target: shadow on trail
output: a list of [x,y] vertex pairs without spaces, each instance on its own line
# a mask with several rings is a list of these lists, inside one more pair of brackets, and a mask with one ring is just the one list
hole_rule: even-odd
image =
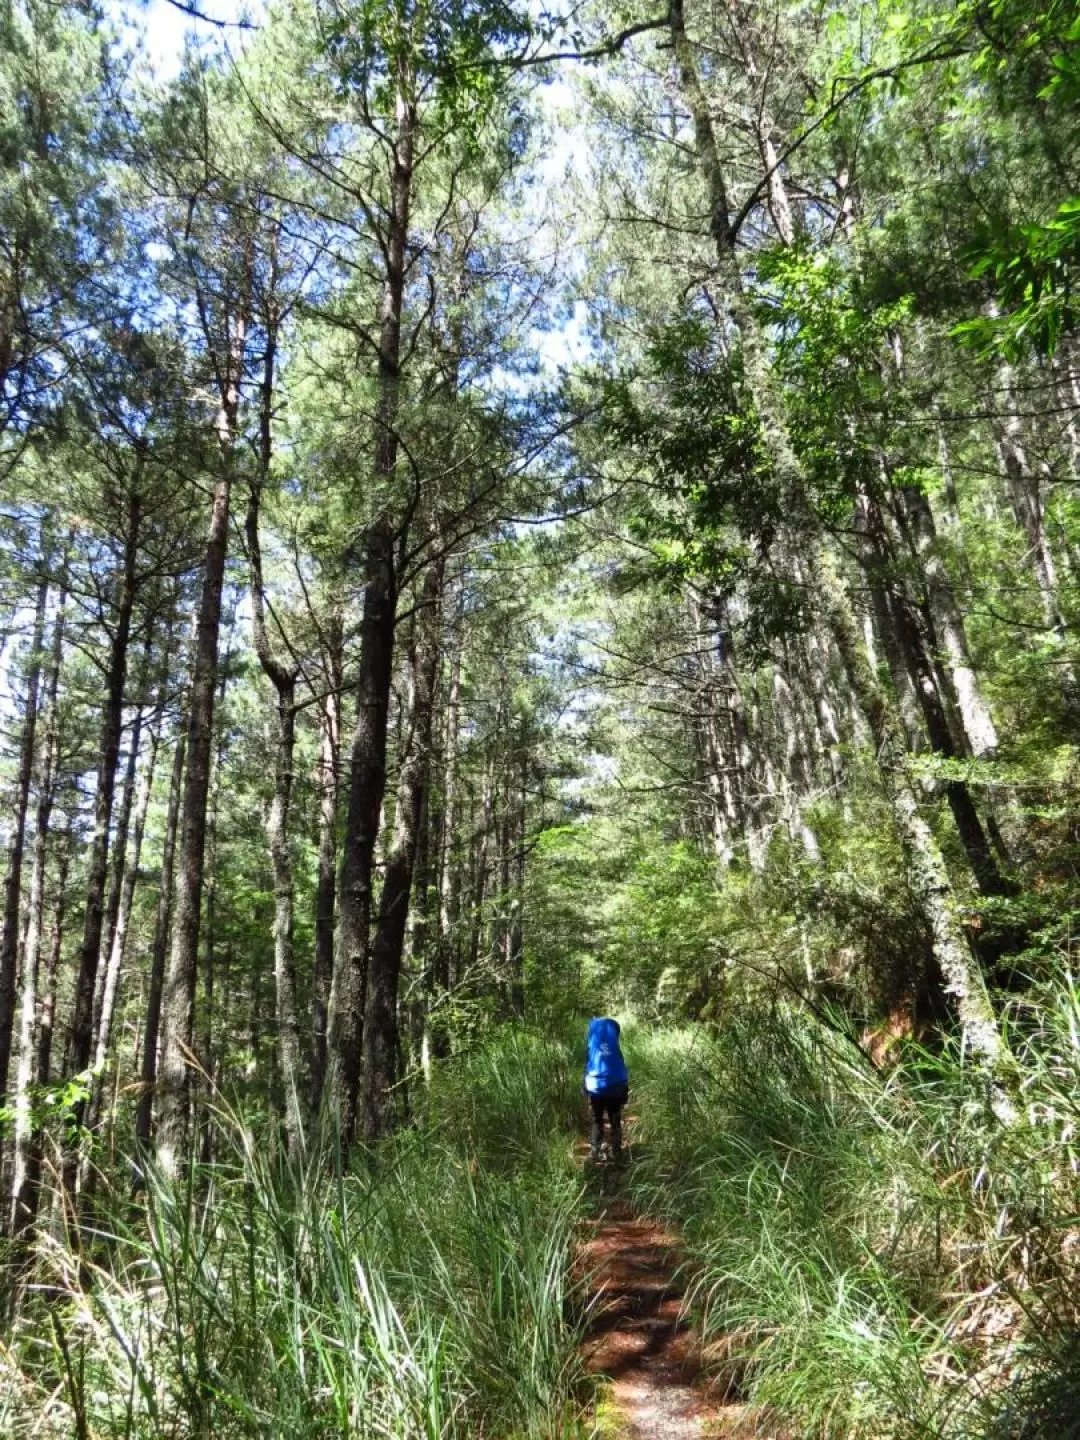
[[578,1267],[588,1280],[591,1316],[582,1356],[588,1373],[608,1381],[608,1395],[620,1418],[619,1435],[631,1440],[695,1440],[705,1436],[736,1435],[728,1423],[735,1420],[741,1407],[729,1405],[712,1391],[702,1369],[699,1341],[683,1309],[684,1293],[677,1236],[661,1222],[635,1215],[626,1194],[625,1170],[641,1159],[641,1148],[634,1146],[631,1116],[626,1159],[620,1164],[590,1161],[586,1144],[579,1146],[586,1185],[594,1212],[578,1252]]

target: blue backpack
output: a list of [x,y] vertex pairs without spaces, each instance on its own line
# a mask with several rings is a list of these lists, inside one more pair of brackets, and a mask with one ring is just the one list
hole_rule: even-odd
[[585,1088],[589,1094],[601,1095],[613,1090],[626,1087],[628,1080],[628,1072],[620,1046],[620,1028],[617,1021],[608,1017],[600,1017],[590,1020],[587,1037],[587,1056],[585,1074]]

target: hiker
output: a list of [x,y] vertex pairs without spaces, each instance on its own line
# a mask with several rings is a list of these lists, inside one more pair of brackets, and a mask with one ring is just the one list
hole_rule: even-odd
[[611,1136],[610,1147],[613,1158],[617,1160],[621,1157],[621,1125],[622,1109],[628,1097],[628,1072],[620,1046],[620,1028],[618,1022],[609,1017],[597,1017],[590,1021],[587,1034],[587,1053],[584,1082],[584,1088],[591,1106],[592,1120],[590,1141],[592,1159],[599,1159],[604,1133],[605,1115],[610,1121]]

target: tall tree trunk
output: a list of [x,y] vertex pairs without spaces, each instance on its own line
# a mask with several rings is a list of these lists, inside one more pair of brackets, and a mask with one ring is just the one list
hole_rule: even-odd
[[512,896],[506,934],[506,965],[508,976],[511,1014],[518,1020],[525,1017],[524,953],[524,900],[526,856],[526,828],[529,751],[523,734],[520,761],[520,771],[514,799],[511,833],[513,848],[510,879],[512,886]]
[[[153,628],[148,625],[136,688],[139,696],[132,723],[119,808],[110,845],[111,868],[103,926],[102,951],[107,958],[112,954],[121,909],[125,878],[127,873],[128,839],[136,800],[137,774],[146,715],[145,698],[149,689],[149,665],[153,642]],[[94,998],[93,1026],[96,1046],[104,989],[108,976],[107,962],[105,969],[99,965]]]
[[29,896],[29,911],[23,949],[18,1058],[15,1091],[14,1136],[10,1220],[12,1233],[20,1233],[36,1210],[36,1198],[32,1200],[28,1191],[32,1128],[30,1092],[35,1076],[36,1033],[42,1000],[39,989],[40,958],[45,908],[45,887],[51,820],[56,795],[61,733],[58,698],[67,608],[67,579],[65,558],[64,575],[54,625],[44,707],[47,718],[35,824],[34,853]]
[[297,665],[286,665],[275,655],[267,626],[259,526],[262,489],[269,479],[271,465],[276,323],[268,325],[260,410],[260,459],[257,477],[250,486],[245,529],[250,570],[253,639],[260,666],[272,684],[276,698],[273,720],[275,748],[273,793],[265,824],[273,874],[275,994],[280,1077],[284,1095],[284,1123],[288,1148],[294,1151],[304,1131],[300,1097],[301,1065],[294,944],[294,891],[289,829],[294,773]]
[[27,674],[27,682],[14,795],[14,812],[9,859],[4,882],[3,926],[0,936],[0,1105],[5,1100],[14,1028],[22,893],[22,874],[26,836],[26,825],[35,755],[42,654],[49,585],[43,578],[38,585]]
[[[83,934],[79,955],[74,1008],[67,1065],[69,1075],[77,1075],[89,1067],[93,1040],[94,999],[101,952],[111,824],[122,729],[122,719],[131,626],[137,590],[137,561],[142,512],[137,475],[129,492],[124,541],[124,558],[115,625],[106,676],[106,694],[99,741],[95,817],[88,864]],[[76,1107],[76,1120],[81,1123],[85,1104]],[[73,1189],[75,1174],[68,1175]]]
[[[169,682],[167,657],[159,683],[155,718],[151,726],[147,756],[139,786],[130,856],[124,868],[117,918],[105,971],[105,979],[96,1031],[94,1061],[95,1079],[87,1123],[92,1131],[100,1118],[105,1066],[111,1045],[113,1025],[119,998],[130,922],[138,880],[144,834],[153,785]],[[140,715],[133,729],[131,742],[133,755],[138,756]]]
[[[1060,602],[1057,568],[1046,530],[1043,501],[1040,493],[1039,476],[1029,461],[1015,394],[1015,379],[1011,367],[1002,365],[999,376],[1000,386],[1009,410],[993,421],[994,440],[1014,517],[1027,542],[1027,560],[1033,573],[1046,626],[1060,638],[1064,638],[1067,626]],[[1070,682],[1075,689],[1075,678],[1070,676]]]
[[[222,778],[228,738],[228,728],[219,725],[213,750],[205,852],[206,857],[203,912],[201,928],[201,993],[196,1006],[195,1047],[198,1058],[197,1085],[208,1096],[220,1087],[222,1069],[221,1048],[215,1045],[216,1023],[220,1017],[220,1029],[225,1036],[229,1034],[228,993],[219,979],[217,965],[218,929],[218,847]],[[191,1150],[199,1154],[201,1163],[210,1164],[213,1157],[214,1127],[208,1109],[201,1117],[198,1129],[199,1138],[192,1141]],[[220,708],[224,703],[231,671],[233,636],[231,626],[219,670],[217,703]]]
[[[372,915],[372,884],[380,815],[386,780],[386,747],[397,601],[396,544],[399,539],[389,510],[382,511],[365,536],[365,586],[358,682],[358,722],[351,749],[346,827],[339,883],[339,943],[331,992],[329,1102],[333,1108],[346,1154],[355,1134],[361,1067],[360,1044],[363,1029]],[[398,424],[402,323],[413,171],[416,118],[405,58],[398,60],[396,111],[390,199],[381,303],[374,471],[374,487],[393,493],[399,447]]]
[[[451,648],[450,673],[443,745],[444,771],[436,882],[438,914],[438,939],[435,951],[435,970],[432,1006],[437,1014],[457,980],[459,971],[461,890],[462,868],[459,847],[461,812],[458,735],[460,719],[462,652],[461,628],[463,624],[465,588],[462,584],[454,619],[446,642]],[[427,1027],[432,1055],[442,1057],[449,1053],[449,1035],[442,1016],[433,1024],[429,1007]]]
[[915,679],[908,665],[900,638],[896,610],[890,599],[884,580],[881,557],[880,518],[876,505],[864,491],[857,499],[856,529],[860,539],[859,556],[872,611],[874,631],[886,663],[896,701],[897,717],[903,728],[907,749],[915,754],[925,748],[925,737],[920,719],[920,702]]
[[181,715],[175,746],[168,798],[154,931],[151,948],[149,981],[143,1033],[140,1078],[141,1089],[136,1114],[136,1137],[144,1146],[149,1144],[152,1133],[153,1093],[156,1080],[162,999],[172,906],[174,865],[185,763],[187,734],[186,717]]
[[372,916],[374,864],[386,778],[386,749],[396,603],[394,537],[388,526],[380,527],[379,546],[372,535],[368,542],[368,581],[365,592],[358,685],[358,720],[351,747],[345,832],[339,880],[339,940],[330,1000],[330,1066],[324,1101],[332,1106],[345,1152],[355,1135],[361,1071],[361,1050]]
[[99,963],[96,979],[93,1012],[93,1052],[97,1051],[105,992],[115,978],[109,973],[109,965],[118,926],[125,880],[130,868],[128,864],[128,838],[135,806],[135,799],[145,717],[145,706],[141,699],[136,708],[130,731],[116,822],[110,844],[111,858],[111,872],[102,933],[102,951],[106,958],[104,966]]
[[398,987],[421,815],[430,774],[432,720],[435,686],[439,660],[439,636],[443,565],[441,559],[428,568],[421,591],[411,665],[411,699],[408,740],[400,772],[392,840],[387,857],[370,962],[363,1037],[363,1128],[365,1141],[372,1143],[392,1127],[395,1116],[394,1088],[397,1082],[398,1032]]
[[993,753],[997,746],[997,733],[989,707],[983,695],[971,658],[963,617],[941,554],[932,509],[925,493],[916,485],[901,491],[908,531],[926,583],[926,602],[942,652],[942,657],[970,752],[978,758]]
[[434,729],[437,716],[433,716],[432,757],[419,822],[411,908],[407,930],[407,971],[413,998],[409,1010],[409,1044],[410,1068],[421,1062],[426,1075],[430,1075],[429,1015],[436,992],[439,942],[436,879],[436,861],[440,839],[441,816],[436,801],[436,778],[440,771],[439,742]]
[[[908,768],[903,733],[860,648],[850,599],[826,556],[818,550],[815,576],[851,686],[871,730],[911,890],[932,938],[933,949],[954,1002],[970,1053],[986,1068],[996,1088],[996,1107],[1003,1118],[1011,1118],[1011,1106],[998,1085],[1005,1059],[1001,1037],[978,964],[967,941],[953,890],[938,843],[921,815]],[[735,249],[728,192],[708,104],[685,27],[683,0],[671,0],[669,14],[673,47],[683,92],[694,124],[695,144],[708,191],[712,233],[729,309],[741,337],[744,372],[761,420],[761,432],[776,478],[794,503],[806,506],[802,471],[792,447],[760,326],[746,301]]]
[[319,798],[318,865],[315,901],[315,923],[312,1014],[312,1067],[311,1106],[313,1114],[318,1114],[321,1103],[327,1063],[329,999],[333,973],[335,944],[337,841],[341,717],[343,625],[340,611],[335,608],[327,627],[327,651],[326,660],[328,692],[320,707],[320,754],[317,786]]
[[198,959],[209,790],[213,755],[213,729],[223,591],[239,406],[239,390],[247,320],[240,314],[233,319],[230,361],[223,383],[217,426],[220,463],[213,491],[211,518],[205,553],[192,678],[183,805],[178,850],[177,880],[171,942],[163,988],[157,1146],[158,1159],[167,1174],[177,1174],[184,1153],[189,1115],[190,1089],[189,1058],[193,1052]]
[[812,766],[798,692],[789,681],[785,664],[778,659],[773,666],[772,700],[783,797],[784,822],[792,839],[800,841],[808,859],[815,863],[820,861],[820,847],[815,833],[803,813],[804,803],[813,796],[814,782]]
[[[72,825],[70,819],[60,842],[51,938],[42,982],[42,1002],[39,1016],[33,1082],[39,1088],[47,1087],[51,1077],[51,1065],[59,976],[68,900],[68,879],[73,847]],[[41,1178],[44,1160],[45,1134],[39,1124],[31,1132],[27,1148],[25,1177],[21,1182],[16,1202],[18,1232],[23,1233],[34,1223],[40,1199]]]
[[715,654],[716,645],[723,645],[723,639],[706,620],[697,596],[692,591],[686,594],[696,672],[696,693],[692,701],[696,712],[693,731],[700,756],[704,785],[709,805],[711,846],[720,867],[727,868],[735,859],[735,846],[743,834],[741,807],[732,776],[738,761],[733,748],[726,743],[725,730],[731,729],[724,674],[718,675]]
[[[904,855],[909,883],[930,932],[934,951],[972,1054],[997,1074],[1004,1056],[1000,1033],[977,962],[968,943],[940,848],[921,813],[908,769],[906,749],[890,705],[878,687],[860,648],[843,588],[827,560],[819,568],[827,607],[846,670],[866,715],[876,745],[879,769],[889,796],[895,829]],[[1001,1095],[996,1101],[1003,1118],[1011,1114],[1011,1104]]]
[[[871,584],[876,584],[886,596],[901,663],[910,677],[933,751],[948,761],[963,756],[954,739],[954,730],[939,687],[939,675],[930,655],[934,640],[932,635],[928,644],[914,608],[896,575],[898,566],[888,552],[888,540],[880,506],[868,497],[864,497],[867,531],[862,560]],[[1001,873],[966,782],[953,776],[946,781],[945,790],[958,832],[978,888],[985,895],[1009,894],[1011,887]]]
[[494,790],[493,756],[489,753],[486,759],[482,780],[480,814],[477,821],[475,814],[475,796],[473,800],[474,828],[471,861],[470,907],[468,940],[463,979],[475,984],[484,929],[484,908],[487,895],[488,857],[491,837],[494,826]]

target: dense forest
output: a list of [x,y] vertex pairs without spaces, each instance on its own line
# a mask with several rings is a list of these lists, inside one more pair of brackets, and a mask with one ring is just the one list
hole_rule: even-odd
[[[622,1019],[633,1090],[623,1202],[678,1229],[690,1316],[713,1384],[740,1409],[715,1435],[935,1440],[1068,1440],[1080,1430],[1080,645],[1080,17],[1067,0],[529,0],[282,0],[256,7],[0,0],[0,1313],[0,1432],[53,1437],[644,1437],[613,1414],[580,1356],[589,1309],[576,1252],[597,1182],[578,1157],[584,1024],[595,1013]],[[164,14],[189,30],[175,55],[153,41]]]

